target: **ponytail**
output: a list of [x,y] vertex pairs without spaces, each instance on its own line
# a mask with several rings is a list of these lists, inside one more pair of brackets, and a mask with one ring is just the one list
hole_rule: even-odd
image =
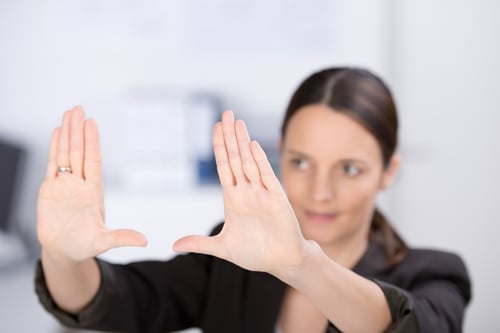
[[382,245],[386,254],[390,264],[393,265],[398,263],[403,260],[408,251],[408,246],[377,207],[375,209],[370,229],[369,240]]

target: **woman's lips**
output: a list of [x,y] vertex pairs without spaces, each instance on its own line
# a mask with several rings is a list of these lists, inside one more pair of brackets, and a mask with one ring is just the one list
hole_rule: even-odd
[[333,222],[336,218],[338,214],[336,213],[323,213],[310,211],[306,211],[305,213],[308,219],[315,222],[322,223],[328,223]]

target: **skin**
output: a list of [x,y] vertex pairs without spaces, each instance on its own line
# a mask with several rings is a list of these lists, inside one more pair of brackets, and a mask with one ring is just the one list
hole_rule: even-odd
[[[283,181],[290,196],[289,200],[259,144],[251,141],[243,121],[235,120],[232,112],[226,110],[221,121],[214,126],[213,143],[219,177],[223,192],[225,223],[221,233],[213,237],[187,236],[178,240],[173,246],[176,251],[209,254],[228,260],[248,270],[268,272],[288,284],[291,289],[285,299],[279,322],[285,333],[312,328],[293,325],[293,314],[308,309],[307,315],[319,327],[325,327],[327,318],[343,331],[356,332],[381,332],[390,324],[390,313],[382,291],[375,283],[357,275],[347,268],[366,246],[366,234],[369,212],[373,210],[373,201],[369,193],[375,194],[375,178],[361,182],[355,193],[345,196],[333,182],[322,182],[328,170],[338,170],[334,166],[342,154],[320,154],[307,143],[291,133],[300,133],[302,124],[292,119],[289,131],[283,142],[283,162],[289,161],[290,149],[303,149],[319,171],[312,181],[292,181],[297,175],[284,167]],[[40,189],[38,204],[38,235],[42,250],[42,265],[49,289],[58,306],[71,313],[78,313],[93,299],[100,285],[100,275],[94,257],[110,249],[121,246],[145,246],[147,242],[143,235],[134,230],[110,230],[105,227],[99,139],[96,122],[85,118],[82,107],[76,107],[64,115],[61,127],[55,130],[52,138],[46,177]],[[326,232],[318,234],[309,225],[308,210],[332,209],[339,214],[333,226],[321,226]],[[69,166],[73,168],[73,173],[57,173],[57,166]],[[381,187],[385,186],[385,172],[378,172]],[[296,116],[317,113],[300,111]],[[337,257],[333,255],[333,250],[342,248]],[[325,141],[321,141],[320,147],[325,147]],[[307,200],[308,194],[316,198]],[[349,254],[354,248],[356,255]]]
[[[102,183],[101,158],[98,129],[95,121],[91,119],[85,120],[84,112],[81,107],[76,107],[64,114],[61,125],[53,131],[45,180],[40,187],[37,205],[37,234],[41,247],[41,260],[48,287],[57,305],[71,313],[77,313],[92,300],[98,289],[100,282],[100,273],[93,257],[110,249],[121,246],[144,246],[148,243],[142,234],[131,230],[108,230],[104,223],[104,200]],[[57,166],[72,166],[72,173],[57,173]]]
[[[382,156],[377,142],[374,137],[356,122],[344,114],[335,111],[324,105],[309,105],[301,109],[291,118],[281,145],[281,171],[282,181],[305,238],[315,240],[326,254],[344,267],[352,268],[363,254],[368,244],[368,236],[376,195],[390,184],[398,167],[399,157],[395,156],[387,169],[383,168]],[[326,324],[326,318],[310,299],[297,290],[290,287],[284,299],[279,322],[283,332],[323,332]]]
[[399,164],[399,157],[395,157],[387,169],[384,169],[379,144],[371,134],[359,124],[343,113],[337,112],[325,105],[310,105],[299,110],[291,119],[281,145],[281,177],[289,200],[297,217],[303,234],[305,238],[315,240],[330,257],[350,269],[363,254],[368,244],[368,234],[378,192],[386,188],[392,180]]

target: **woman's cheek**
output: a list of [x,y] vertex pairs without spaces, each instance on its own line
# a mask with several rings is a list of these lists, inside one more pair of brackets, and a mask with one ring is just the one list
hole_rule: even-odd
[[366,181],[360,181],[356,183],[352,182],[350,184],[344,183],[339,192],[339,204],[343,206],[343,208],[352,211],[363,211],[368,209],[372,207],[374,203],[377,192],[376,187],[374,182],[365,180]]
[[375,205],[375,201],[377,193],[376,187],[369,183],[367,184],[363,184],[356,188],[352,188],[350,192],[349,197],[346,203],[350,208],[351,211],[362,219],[368,218],[372,211]]

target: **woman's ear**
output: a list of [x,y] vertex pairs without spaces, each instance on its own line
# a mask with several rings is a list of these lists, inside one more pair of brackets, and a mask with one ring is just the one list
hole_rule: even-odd
[[401,161],[401,157],[399,154],[395,153],[392,157],[389,163],[386,168],[385,168],[383,173],[382,178],[380,189],[383,190],[387,189],[392,183],[399,169]]

